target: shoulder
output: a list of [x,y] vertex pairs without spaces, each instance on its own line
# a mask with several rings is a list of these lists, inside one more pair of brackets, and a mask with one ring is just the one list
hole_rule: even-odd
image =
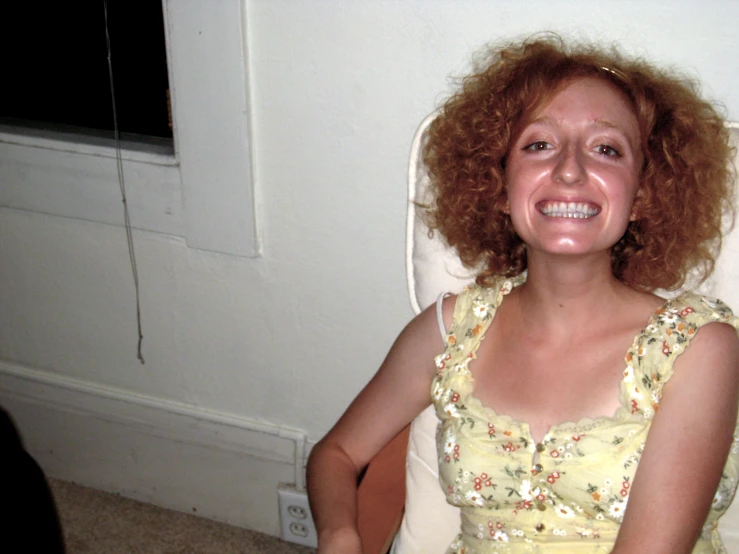
[[[675,325],[674,334],[679,338],[669,343],[675,352],[673,383],[668,387],[672,389],[683,387],[701,389],[719,396],[729,393],[734,396],[739,383],[739,320],[732,312],[730,308],[720,300],[691,293],[677,297],[672,304],[679,317],[667,329]],[[683,338],[683,348],[679,348],[681,344],[679,337]]]
[[671,417],[696,417],[704,423],[722,429],[727,433],[733,432],[736,422],[739,397],[739,340],[735,326],[727,322],[714,321],[704,323],[695,334],[682,353],[674,358],[671,369],[665,373],[663,381],[664,386],[658,395],[660,410],[672,413]]
[[492,305],[495,293],[499,286],[487,287],[473,283],[467,285],[458,293],[443,293],[439,298],[435,304],[437,319],[440,317],[439,327],[442,331],[442,337],[444,337],[451,331],[453,326],[466,317],[475,305]]
[[655,362],[647,365],[658,380],[653,389],[654,408],[667,413],[677,421],[686,418],[696,420],[689,424],[711,427],[715,429],[702,428],[704,432],[732,433],[736,422],[739,399],[739,338],[737,334],[737,320],[723,303],[709,298],[693,295],[690,304],[695,309],[677,320],[674,335],[682,338],[663,341],[663,362]]
[[[642,343],[653,345],[656,341],[661,342],[662,354],[669,357],[682,354],[689,345],[695,345],[716,340],[725,340],[729,344],[737,339],[736,333],[739,328],[739,320],[728,306],[720,300],[692,293],[685,293],[666,303],[656,311],[645,331]],[[708,325],[718,322],[725,325]],[[701,340],[695,340],[700,334]]]
[[688,320],[698,323],[705,323],[713,321],[721,321],[730,322],[735,318],[731,308],[719,299],[709,297],[691,292],[687,292],[682,294],[666,304],[665,311],[678,315]]
[[639,409],[649,417],[662,402],[663,387],[669,390],[685,387],[695,387],[716,391],[715,387],[733,389],[739,386],[739,340],[737,333],[739,322],[727,305],[718,300],[692,293],[686,293],[668,302],[655,312],[648,325],[635,343],[635,348],[627,354],[626,382],[633,383],[630,396],[633,410]]
[[725,356],[731,355],[734,349],[739,346],[739,339],[737,335],[739,328],[739,320],[725,303],[718,299],[691,293],[686,293],[675,299],[672,304],[672,309],[677,318],[673,324],[679,335],[684,334],[686,345],[690,344],[691,355],[686,354],[689,358],[698,355],[702,357]]
[[690,346],[675,363],[678,368],[687,364],[699,366],[713,373],[725,372],[729,377],[739,373],[739,337],[737,333],[739,326],[739,321],[733,315],[729,317],[699,317],[692,337],[685,347]]
[[476,307],[481,310],[485,307],[489,310],[494,310],[500,303],[503,297],[511,292],[511,290],[520,284],[524,281],[524,277],[508,278],[500,276],[492,279],[489,284],[483,285],[475,283],[467,285],[457,296],[456,300],[454,313],[455,317],[459,315],[465,315],[472,309]]
[[448,294],[443,299],[441,307],[445,330],[450,331],[466,319],[474,316],[485,318],[490,317],[500,300],[500,296],[509,293],[513,286],[508,279],[496,278],[490,285],[481,285],[474,283],[466,285],[458,294]]

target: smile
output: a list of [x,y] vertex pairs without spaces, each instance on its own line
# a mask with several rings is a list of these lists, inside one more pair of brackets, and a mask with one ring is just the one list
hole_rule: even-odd
[[592,217],[596,215],[600,212],[600,208],[592,204],[580,202],[547,202],[539,205],[539,211],[544,215],[548,217],[555,217],[583,219]]

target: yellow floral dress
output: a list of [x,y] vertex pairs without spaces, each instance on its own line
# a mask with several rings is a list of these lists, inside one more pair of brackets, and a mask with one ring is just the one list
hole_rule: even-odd
[[[620,386],[621,406],[613,417],[601,417],[553,426],[539,443],[534,442],[528,425],[484,407],[474,395],[469,365],[501,301],[523,278],[511,280],[501,278],[494,287],[468,286],[457,298],[452,327],[446,337],[446,350],[436,358],[437,373],[432,384],[432,399],[440,422],[437,431],[440,482],[450,504],[461,507],[462,532],[447,550],[445,554],[486,554],[496,552],[594,553],[611,552],[628,502],[630,488],[663,387],[672,374],[674,361],[687,347],[700,325],[715,321],[726,322],[739,329],[739,321],[725,304],[688,292],[658,308],[626,354],[624,374]],[[737,432],[711,510],[693,553],[726,553],[717,529],[717,521],[732,500],[739,475],[739,440]]]

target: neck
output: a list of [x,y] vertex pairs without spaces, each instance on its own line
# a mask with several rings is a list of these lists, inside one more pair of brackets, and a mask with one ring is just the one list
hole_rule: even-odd
[[605,255],[586,259],[540,259],[536,256],[529,257],[526,283],[520,286],[516,301],[525,324],[537,329],[548,328],[552,333],[561,328],[562,333],[570,333],[576,328],[586,329],[594,323],[593,318],[610,317],[609,310],[617,310],[629,297],[634,298],[641,294],[617,279],[612,274],[609,257]]

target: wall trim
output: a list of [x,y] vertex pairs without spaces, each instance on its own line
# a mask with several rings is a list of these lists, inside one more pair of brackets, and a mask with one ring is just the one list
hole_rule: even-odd
[[[97,417],[135,428],[139,431],[174,440],[185,441],[201,446],[235,451],[261,460],[292,464],[294,460],[294,446],[296,440],[305,440],[305,432],[297,429],[201,408],[170,400],[144,395],[33,369],[0,360],[0,398],[6,395],[65,410]],[[260,436],[259,446],[254,445],[253,437]]]
[[166,399],[144,395],[31,368],[0,360],[0,403],[14,418],[28,450],[49,476],[112,492],[154,504],[186,512],[196,511],[199,515],[272,534],[279,535],[277,488],[282,483],[304,483],[305,454],[299,457],[301,463],[295,464],[296,450],[302,454],[306,444],[304,431],[263,421],[205,409]]

